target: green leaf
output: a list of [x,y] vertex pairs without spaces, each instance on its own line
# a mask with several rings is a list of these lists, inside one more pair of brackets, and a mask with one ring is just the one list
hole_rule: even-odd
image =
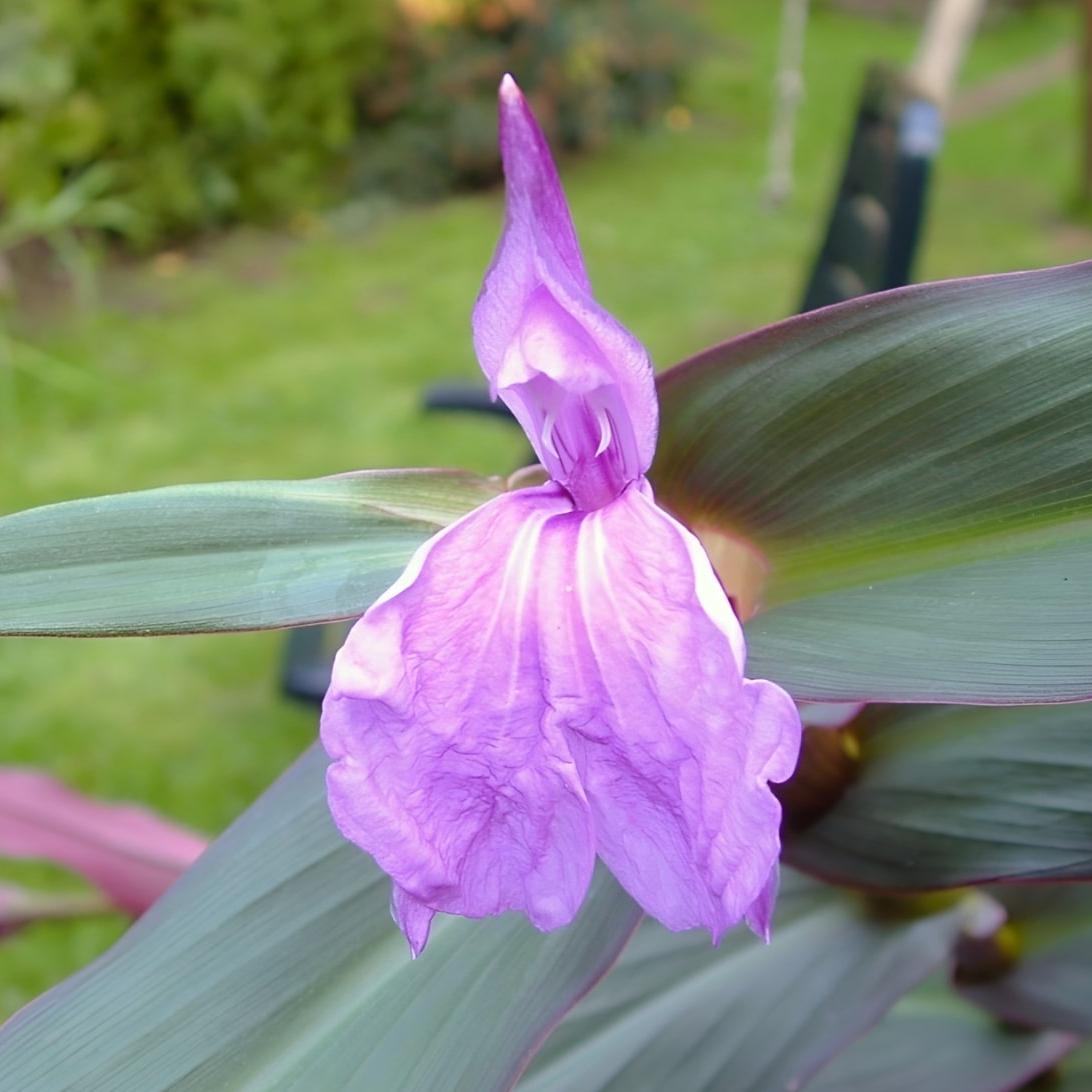
[[948,959],[971,904],[995,917],[997,908],[979,899],[915,921],[875,919],[845,896],[787,874],[772,943],[766,947],[741,929],[730,934],[715,953],[703,934],[669,934],[653,921],[643,925],[612,973],[573,1010],[533,1062],[518,1092],[703,1092],[714,1087],[749,1092],[802,1087],[808,1077],[874,1023],[893,1002]]
[[225,631],[295,625],[361,614],[397,577],[414,550],[440,527],[501,492],[500,482],[446,471],[376,471],[298,482],[245,482],[173,487],[57,504],[0,518],[0,632],[8,634],[91,636]]
[[1083,886],[1040,886],[1002,896],[1010,912],[1010,923],[1016,934],[1016,961],[1006,972],[988,981],[964,984],[961,993],[999,1018],[1026,1027],[1055,1028],[1092,1036],[1092,891]]
[[339,838],[328,819],[323,790],[324,756],[315,747],[255,804],[107,955],[21,1012],[0,1031],[0,1088],[5,1092],[145,1092],[228,1089],[477,1092],[509,1088],[535,1045],[614,960],[638,921],[638,910],[607,874],[600,873],[575,925],[549,935],[539,934],[518,914],[479,923],[440,917],[426,952],[415,962],[388,914],[389,882],[368,858]]
[[997,880],[1092,879],[1092,796],[1092,706],[1077,704],[1012,708],[936,707],[869,710],[860,721],[861,757],[859,776],[817,821],[786,840],[785,858],[802,869],[837,883],[898,890],[942,888]]
[[1053,1066],[1073,1048],[1076,1037],[1057,1032],[1030,1033],[1004,1029],[971,1006],[934,990],[916,991],[898,1003],[876,1027],[821,1071],[815,1080],[807,1085],[808,1092],[844,1092],[861,1089],[870,1092],[922,1092],[929,1089],[948,1089],[963,1092],[1009,1092]]
[[1057,269],[916,286],[811,313],[718,346],[661,377],[662,429],[654,476],[661,499],[690,520],[752,543],[770,566],[762,597],[766,609],[747,626],[753,674],[775,678],[801,699],[1034,703],[1092,697],[1092,411],[1092,262]]

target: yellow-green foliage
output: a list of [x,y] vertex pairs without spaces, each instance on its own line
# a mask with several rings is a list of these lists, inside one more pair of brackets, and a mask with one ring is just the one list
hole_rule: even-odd
[[385,189],[403,197],[432,197],[454,186],[492,181],[497,175],[495,104],[497,80],[507,69],[517,72],[555,138],[574,148],[598,143],[612,121],[643,121],[673,93],[687,50],[677,1],[657,0],[0,0],[0,250],[24,238],[94,228],[145,247],[231,221],[268,219],[352,190]]
[[4,201],[8,237],[61,226],[102,226],[141,244],[241,217],[260,218],[315,197],[336,154],[348,144],[353,132],[352,84],[379,58],[390,5],[352,0],[6,0],[0,8],[0,194]]

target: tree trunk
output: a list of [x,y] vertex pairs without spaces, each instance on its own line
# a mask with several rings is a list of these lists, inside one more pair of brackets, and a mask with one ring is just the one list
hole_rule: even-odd
[[928,12],[918,51],[909,73],[914,89],[924,97],[935,103],[943,111],[952,93],[965,52],[969,47],[986,5],[986,0],[934,0]]
[[1083,132],[1082,136],[1083,152],[1083,167],[1081,185],[1081,197],[1085,203],[1092,205],[1092,0],[1084,0],[1084,41],[1081,74],[1083,90]]
[[809,0],[783,0],[781,23],[774,117],[770,135],[766,199],[769,204],[776,207],[786,201],[792,191],[796,117],[803,92],[803,55]]

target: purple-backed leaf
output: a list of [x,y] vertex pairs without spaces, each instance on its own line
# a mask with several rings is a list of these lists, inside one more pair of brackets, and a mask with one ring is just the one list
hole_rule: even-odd
[[857,901],[786,871],[771,944],[765,947],[741,931],[730,933],[714,954],[700,935],[667,933],[651,922],[643,925],[611,974],[572,1011],[538,1053],[518,1092],[698,1092],[721,1087],[739,1092],[802,1088],[811,1075],[873,1025],[894,1002],[948,960],[963,927],[984,914],[989,925],[1001,922],[1000,908],[980,896],[919,919],[871,917]]
[[1015,932],[1015,959],[1008,971],[981,982],[965,982],[960,986],[962,994],[999,1018],[1021,1026],[1067,1030],[1086,1036],[1092,1035],[1092,889],[1083,885],[1043,886],[997,895],[1009,906],[1011,926]]
[[1085,699],[1092,692],[1092,400],[1092,262],[1057,269],[923,285],[853,301],[793,319],[714,348],[661,376],[661,439],[652,477],[660,499],[689,520],[756,547],[766,564],[751,567],[749,582],[765,572],[764,587],[728,587],[729,593],[765,606],[747,625],[751,671],[784,684],[797,699],[1011,703]]
[[204,838],[142,808],[98,802],[71,790],[49,776],[30,769],[4,767],[0,769],[0,855],[16,858],[49,860],[81,874],[104,893],[118,908],[134,915],[142,914],[200,856],[208,844]]
[[1092,879],[1092,808],[1088,791],[1092,778],[1092,704],[1005,708],[960,707],[880,707],[867,710],[853,725],[861,747],[855,776],[823,815],[786,839],[785,857],[798,867],[832,882],[879,889],[918,890],[950,887],[1000,880]]
[[900,1001],[873,1030],[822,1069],[815,1079],[807,1084],[808,1092],[922,1092],[926,1090],[949,1090],[961,1092],[1013,1092],[1063,1059],[1076,1045],[1077,1036],[1054,1031],[1031,1033],[1005,1028],[944,990],[931,983]]
[[491,1092],[510,1088],[530,1052],[582,994],[609,968],[636,924],[640,913],[602,870],[574,924],[544,937],[517,914],[482,922],[449,919],[436,923],[426,958],[412,962],[389,916],[389,880],[374,864],[335,832],[326,807],[323,780],[326,757],[315,747],[248,810],[103,958],[28,1006],[0,1029],[0,1088],[41,1092],[101,1089],[111,1092],[160,1092],[217,1088],[373,1089],[394,1092],[447,1088]]

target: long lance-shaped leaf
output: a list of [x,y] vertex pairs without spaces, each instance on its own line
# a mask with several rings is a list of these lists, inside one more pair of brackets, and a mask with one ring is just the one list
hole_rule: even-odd
[[613,972],[569,1016],[534,1061],[518,1092],[698,1092],[721,1087],[737,1092],[801,1088],[810,1076],[880,1018],[891,1004],[947,960],[964,923],[976,917],[975,928],[991,928],[1002,920],[999,907],[980,897],[919,920],[876,920],[840,892],[802,887],[799,878],[788,876],[771,946],[766,947],[738,930],[713,954],[702,936],[668,934],[652,921],[642,927]]
[[243,482],[173,487],[57,504],[0,518],[0,634],[87,636],[225,631],[296,625],[359,614],[395,580],[413,551],[435,531],[500,492],[502,484],[456,471],[372,471],[307,481]]
[[[930,284],[864,298],[799,317],[709,350],[661,377],[662,430],[654,477],[661,499],[692,520],[757,547],[768,567],[761,612],[747,625],[753,673],[777,679],[801,699],[1028,703],[1092,698],[1092,366],[1092,262],[1049,270]],[[743,600],[760,594],[753,587],[730,588]]]
[[1016,936],[1014,963],[1003,973],[961,987],[964,995],[1000,1018],[1021,1026],[1070,1030],[1085,1036],[1092,1036],[1092,890],[1085,885],[1043,886],[999,895],[1009,907],[1011,924]]
[[808,1092],[846,1092],[859,1089],[871,1092],[920,1092],[927,1089],[948,1089],[963,1092],[1011,1092],[1056,1064],[1073,1049],[1078,1037],[1060,1032],[1029,1033],[1003,1028],[970,1005],[934,987],[914,992],[896,1005],[873,1030],[838,1057],[807,1085]]
[[834,882],[885,889],[916,890],[950,887],[996,880],[1092,879],[1092,705],[1074,705],[1009,708],[936,707],[869,710],[860,723],[861,758],[858,776],[822,817],[787,840],[786,857],[796,866]]
[[532,1050],[563,1014],[611,964],[638,921],[638,910],[609,877],[600,873],[577,921],[570,928],[542,936],[517,914],[481,922],[441,919],[425,954],[414,962],[388,913],[389,882],[369,859],[339,838],[328,817],[323,793],[324,756],[315,748],[258,801],[104,957],[21,1012],[0,1030],[0,1088],[5,1092],[161,1092],[218,1088],[275,1090],[326,1089],[395,1092],[486,1092],[510,1087]]

